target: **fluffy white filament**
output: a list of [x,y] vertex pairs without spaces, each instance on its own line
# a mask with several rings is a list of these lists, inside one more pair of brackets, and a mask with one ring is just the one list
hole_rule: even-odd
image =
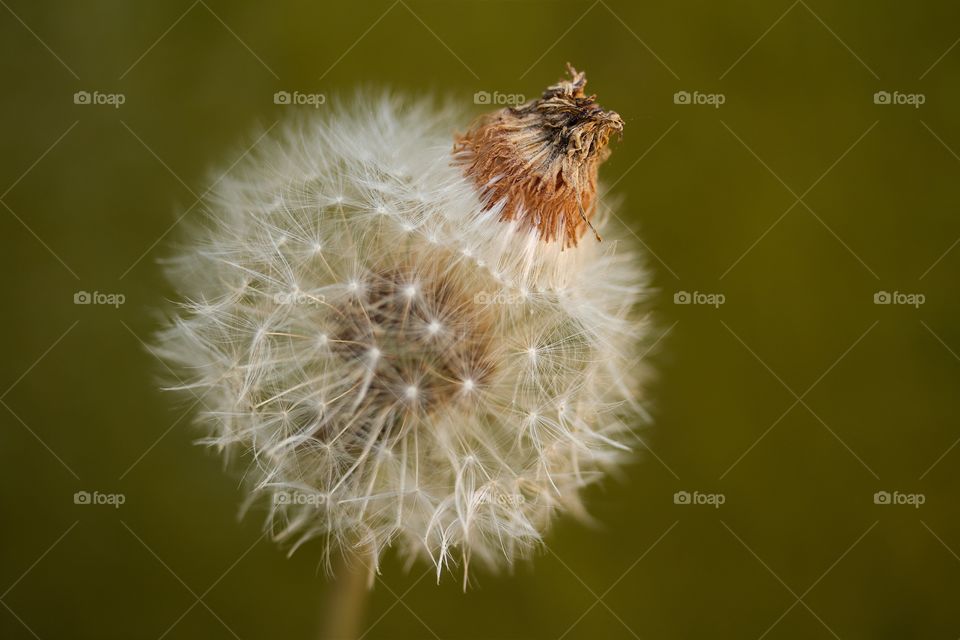
[[452,161],[452,133],[468,123],[459,112],[424,101],[359,97],[265,139],[208,197],[206,224],[195,228],[169,270],[183,301],[158,341],[158,350],[207,408],[201,416],[211,444],[249,459],[245,475],[255,496],[268,496],[268,525],[277,538],[295,543],[321,536],[328,552],[365,554],[376,562],[390,546],[412,561],[421,556],[442,568],[478,562],[494,569],[510,565],[533,550],[557,513],[583,514],[580,491],[626,459],[643,369],[637,361],[648,327],[633,312],[646,291],[646,277],[632,248],[608,225],[602,245],[588,236],[577,247],[564,249],[499,220],[499,207],[484,211],[475,187]]

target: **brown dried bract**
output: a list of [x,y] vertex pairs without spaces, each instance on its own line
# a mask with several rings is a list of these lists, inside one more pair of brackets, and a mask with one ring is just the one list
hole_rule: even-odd
[[549,87],[540,98],[515,108],[507,108],[482,116],[467,133],[457,138],[454,149],[456,159],[465,165],[465,174],[475,180],[487,208],[503,202],[501,221],[518,220],[524,228],[537,228],[541,240],[562,242],[565,247],[575,246],[588,227],[594,229],[590,221],[596,211],[596,198],[598,165],[610,155],[607,143],[611,133],[622,133],[623,120],[617,113],[601,109],[593,96],[584,96],[585,74],[568,65],[570,78]]

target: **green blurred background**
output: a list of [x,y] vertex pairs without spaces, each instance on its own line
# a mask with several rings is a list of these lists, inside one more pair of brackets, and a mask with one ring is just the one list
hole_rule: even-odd
[[[290,558],[261,536],[259,513],[236,522],[243,493],[215,456],[199,446],[185,406],[155,390],[160,365],[141,345],[157,327],[156,312],[172,294],[156,264],[180,229],[173,226],[225,167],[241,154],[255,125],[269,126],[295,108],[272,103],[274,91],[337,94],[359,84],[448,93],[472,110],[475,91],[534,95],[560,76],[567,60],[588,71],[591,90],[626,119],[626,131],[601,175],[624,200],[620,216],[650,249],[661,338],[653,358],[660,373],[646,403],[656,422],[644,431],[643,459],[591,496],[596,527],[561,521],[542,555],[511,578],[481,574],[466,595],[454,577],[437,586],[427,568],[387,561],[367,611],[365,638],[955,638],[960,636],[960,517],[958,513],[960,314],[956,298],[960,228],[959,5],[953,3],[726,2],[531,1],[239,2],[35,2],[3,0],[0,10],[3,153],[0,159],[0,277],[4,294],[2,386],[0,632],[2,638],[314,638],[327,588],[315,543]],[[77,291],[123,294],[121,307],[73,304]],[[124,495],[121,507],[74,504],[77,491]],[[674,304],[677,292],[723,294],[722,306]],[[873,304],[879,291],[924,295],[920,306]],[[73,103],[77,91],[124,95],[123,106]],[[923,105],[874,103],[877,91],[924,96]],[[678,91],[724,97],[722,106],[675,103]],[[679,491],[723,497],[721,506],[674,503]],[[875,504],[874,493],[885,491],[923,505]]]

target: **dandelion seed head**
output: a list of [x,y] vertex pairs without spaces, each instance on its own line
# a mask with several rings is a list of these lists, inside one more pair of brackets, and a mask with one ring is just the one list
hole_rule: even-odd
[[[440,569],[480,565],[499,570],[534,552],[558,514],[584,512],[582,489],[625,461],[633,405],[641,400],[645,366],[636,362],[650,332],[634,313],[647,292],[647,278],[634,245],[598,213],[590,221],[607,236],[603,243],[573,240],[586,226],[550,222],[563,241],[552,241],[518,213],[505,221],[485,192],[451,158],[449,134],[469,121],[456,108],[386,96],[349,101],[266,138],[207,197],[208,223],[193,229],[185,247],[172,261],[170,276],[185,303],[157,340],[157,351],[210,409],[198,418],[218,448],[252,458],[243,473],[252,492],[264,495],[269,505],[267,524],[274,537],[294,546],[310,538],[322,538],[329,553],[363,550],[376,561],[390,548],[404,557],[426,559]],[[310,500],[280,500],[298,492]]]

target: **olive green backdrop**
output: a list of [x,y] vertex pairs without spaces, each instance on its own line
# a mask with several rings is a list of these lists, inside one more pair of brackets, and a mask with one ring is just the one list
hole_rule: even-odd
[[[262,537],[258,512],[237,523],[242,492],[214,455],[195,444],[188,406],[155,390],[160,365],[141,345],[157,327],[156,312],[172,295],[156,264],[181,229],[174,222],[200,215],[196,200],[243,151],[256,125],[268,127],[298,107],[273,104],[275,91],[334,94],[362,85],[447,93],[473,110],[475,92],[534,95],[559,78],[567,60],[584,69],[602,104],[623,114],[627,129],[601,176],[623,200],[619,215],[648,247],[661,340],[650,357],[660,373],[646,403],[656,422],[642,432],[641,461],[591,495],[595,527],[562,520],[537,560],[509,578],[480,573],[468,594],[449,576],[438,587],[427,568],[387,561],[368,608],[365,638],[955,638],[960,636],[960,517],[958,513],[960,318],[955,289],[960,266],[960,83],[960,6],[950,2],[880,3],[807,0],[659,3],[615,1],[228,2],[224,0],[47,2],[4,0],[0,5],[0,128],[0,289],[4,300],[0,464],[0,635],[4,638],[314,638],[326,589],[316,544],[290,558]],[[123,295],[124,305],[73,304],[81,291]],[[75,504],[74,493],[85,491],[97,502],[121,494],[124,504]]]

